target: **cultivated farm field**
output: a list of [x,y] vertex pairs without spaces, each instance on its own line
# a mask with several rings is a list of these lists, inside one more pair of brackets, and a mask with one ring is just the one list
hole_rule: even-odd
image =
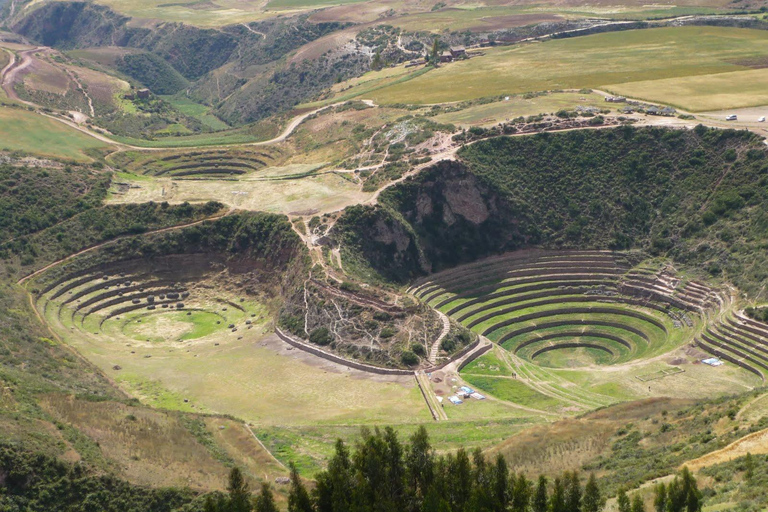
[[107,147],[107,144],[64,125],[59,122],[28,111],[24,109],[3,107],[0,111],[0,149],[18,150],[49,157],[85,161],[92,160],[87,155],[88,151]]
[[[430,104],[509,94],[549,90],[591,88],[645,81],[651,86],[653,81],[749,70],[768,56],[768,35],[764,31],[711,27],[673,27],[606,33],[568,39],[560,39],[486,50],[486,55],[448,64],[421,76],[373,91],[367,95],[381,104],[394,103]],[[742,83],[736,75],[726,84],[739,95],[754,92],[750,84],[741,92]]]

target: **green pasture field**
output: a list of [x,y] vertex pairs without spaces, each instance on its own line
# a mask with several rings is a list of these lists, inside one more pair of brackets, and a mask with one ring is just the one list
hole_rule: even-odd
[[[607,33],[573,38],[487,49],[486,55],[444,65],[424,75],[373,91],[367,96],[381,104],[404,103],[429,104],[536,91],[591,88],[634,82],[696,76],[747,70],[768,57],[768,33],[758,30],[712,27],[670,27]],[[733,81],[732,85],[738,88],[739,82]]]
[[531,96],[521,95],[514,95],[508,100],[469,106],[458,111],[442,113],[431,118],[437,122],[454,124],[463,127],[480,126],[487,127],[522,116],[526,117],[540,114],[555,113],[561,110],[574,111],[577,106],[584,106],[614,109],[615,105],[606,103],[603,96],[592,92],[562,92]]
[[616,94],[672,105],[693,112],[699,112],[758,106],[768,104],[768,69],[755,69],[751,70],[657,80],[633,82],[607,86],[606,89]]
[[501,359],[493,352],[490,352],[474,360],[462,369],[463,372],[479,375],[498,376],[511,376],[512,372],[506,362]]
[[56,121],[34,113],[21,108],[0,107],[0,150],[22,151],[41,156],[85,162],[93,160],[86,154],[90,150],[95,150],[105,148],[107,144]]
[[[143,316],[141,324],[134,320],[124,324],[122,331],[128,336],[137,339],[149,331],[153,333],[158,332],[162,333],[162,324],[166,322],[170,323],[181,324],[181,330],[178,340],[185,341],[204,337],[222,329],[221,324],[215,324],[222,321],[222,317],[215,313],[204,311],[188,311],[183,310]],[[163,338],[158,338],[161,342],[166,340]]]
[[[601,365],[605,365],[613,363],[617,356],[622,356],[621,351],[622,347],[615,344],[609,347],[614,352],[614,356],[598,349],[589,347],[571,348],[559,350],[554,350],[543,353],[536,357],[535,362],[542,366],[557,368],[578,367]],[[579,342],[596,342],[599,340],[586,337],[584,338],[579,338]]]
[[183,114],[196,118],[204,124],[214,130],[226,130],[231,127],[210,113],[210,107],[195,102],[185,97],[173,95],[175,96],[161,96],[161,98],[168,102]]
[[713,6],[648,4],[644,5],[627,3],[614,5],[547,5],[543,2],[532,5],[500,5],[480,6],[473,4],[427,12],[406,15],[392,20],[392,25],[411,31],[427,31],[440,32],[449,30],[456,31],[485,31],[509,27],[521,27],[544,22],[552,22],[595,17],[620,20],[648,20],[692,15],[727,14],[731,10]]
[[[565,406],[564,402],[539,392],[517,379],[502,377],[481,376],[463,373],[462,377],[469,385],[476,388],[482,392],[487,393],[500,400],[536,409],[545,410],[552,412]],[[448,408],[450,404],[445,406]]]

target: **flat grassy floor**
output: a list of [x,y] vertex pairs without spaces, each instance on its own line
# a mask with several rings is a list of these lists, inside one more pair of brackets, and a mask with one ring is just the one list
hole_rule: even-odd
[[137,339],[151,337],[158,341],[164,341],[163,334],[170,331],[175,333],[177,339],[183,341],[195,339],[210,335],[217,331],[223,330],[226,325],[217,322],[228,322],[219,315],[206,311],[170,311],[141,317],[141,324],[136,321],[140,318],[135,318],[123,326],[122,331],[127,336]]
[[[214,180],[185,180],[157,179],[149,181],[145,179],[127,180],[133,187],[126,194],[111,195],[110,202],[117,203],[131,203],[151,201],[167,201],[173,204],[215,200],[236,208],[283,213],[289,213],[316,210],[323,212],[334,211],[365,200],[370,195],[360,192],[359,186],[338,175],[332,174],[325,174],[298,179],[267,181],[258,181],[236,180],[232,181]],[[265,170],[267,174],[273,171]]]
[[193,117],[199,120],[204,124],[214,130],[226,130],[230,128],[227,124],[210,113],[210,107],[192,101],[185,97],[173,96],[162,96],[162,98],[170,103],[182,113],[188,116]]
[[511,96],[509,101],[500,101],[479,105],[470,106],[459,111],[440,114],[432,118],[435,122],[448,123],[463,127],[480,126],[491,126],[521,116],[526,117],[546,113],[555,113],[561,110],[573,111],[578,106],[589,106],[593,107],[615,109],[615,105],[604,102],[604,96],[594,93],[585,94],[575,92],[553,93],[527,98],[522,95]]
[[[379,103],[412,103],[417,104],[447,102],[491,96],[544,90],[598,88],[606,85],[743,71],[768,57],[768,33],[759,30],[707,27],[674,27],[609,33],[490,49],[484,56],[445,65],[420,77],[371,92],[369,96]],[[730,85],[738,91],[741,84],[735,79]]]
[[115,141],[140,147],[153,148],[177,148],[207,146],[247,144],[269,140],[277,136],[282,128],[269,121],[259,123],[241,128],[225,130],[216,132],[182,136],[175,136],[163,137],[153,140],[136,139],[131,137],[113,136]]
[[[535,360],[536,363],[542,366],[557,368],[566,367],[578,367],[611,364],[617,358],[616,355],[620,352],[620,348],[615,344],[604,343],[604,345],[614,352],[614,356],[600,350],[592,348],[573,348],[554,350],[540,354]],[[582,338],[577,341],[584,343],[588,342],[600,344],[601,340],[597,339]],[[542,347],[536,347],[537,350]]]
[[564,406],[563,402],[552,397],[543,394],[528,386],[524,383],[517,379],[493,377],[480,376],[468,374],[462,374],[462,378],[472,386],[483,392],[487,393],[500,400],[518,404],[527,407],[555,412]]
[[42,156],[80,161],[91,161],[84,151],[108,147],[105,143],[81,133],[58,122],[28,111],[16,108],[0,107],[0,150],[19,150]]
[[768,104],[768,68],[699,76],[683,77],[659,80],[632,82],[605,87],[615,94],[644,99],[671,105],[693,112],[698,112],[764,105]]
[[480,375],[497,376],[511,376],[512,372],[503,360],[502,361],[494,352],[490,352],[474,360],[462,369],[462,372]]
[[129,392],[151,406],[174,410],[228,414],[263,425],[282,424],[349,423],[398,423],[410,421],[426,421],[431,418],[413,378],[387,379],[362,378],[354,372],[341,371],[333,365],[319,364],[316,358],[304,359],[307,354],[287,350],[287,345],[272,336],[265,338],[267,318],[261,318],[260,323],[251,330],[228,331],[215,333],[198,340],[182,341],[159,341],[126,343],[126,337],[110,336],[108,330],[96,334],[95,326],[89,324],[82,330],[68,320],[68,315],[57,318],[55,307],[45,311],[46,319],[63,338],[87,358],[100,367]]

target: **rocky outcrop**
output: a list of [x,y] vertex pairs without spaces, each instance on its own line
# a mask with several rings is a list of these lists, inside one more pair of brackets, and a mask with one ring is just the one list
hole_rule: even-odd
[[342,245],[353,245],[374,269],[383,276],[401,282],[429,272],[471,261],[487,255],[520,248],[529,239],[518,230],[518,214],[515,208],[458,162],[441,162],[382,194],[378,207],[355,207],[347,209],[337,225],[334,235]]

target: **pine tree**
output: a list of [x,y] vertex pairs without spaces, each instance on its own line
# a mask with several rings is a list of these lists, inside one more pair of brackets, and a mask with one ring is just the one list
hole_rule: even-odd
[[449,478],[451,483],[452,497],[449,501],[454,510],[464,510],[471,493],[471,465],[466,450],[460,447],[453,459],[453,464],[449,464]]
[[421,508],[421,512],[451,512],[452,510],[448,503],[433,486],[432,488],[428,489]]
[[631,512],[645,512],[645,506],[643,501],[639,494],[640,493],[635,493],[632,499]]
[[685,508],[686,512],[701,512],[701,493],[700,493],[695,479],[686,466],[684,467],[681,473],[682,481],[682,491],[684,498]]
[[266,482],[262,484],[260,493],[255,501],[255,512],[280,512],[274,500],[274,496],[268,483]]
[[583,504],[582,508],[583,512],[599,512],[602,508],[602,500],[598,486],[596,482],[594,474],[591,474],[585,487],[584,493]]
[[550,501],[550,512],[567,512],[566,505],[565,489],[563,483],[560,478],[556,478],[554,482],[554,486],[552,495]]
[[510,498],[510,494],[508,485],[509,479],[509,469],[503,456],[498,453],[493,470],[492,482],[493,488],[493,493],[494,511],[502,512],[507,510]]
[[430,59],[433,64],[437,64],[439,61],[439,45],[438,38],[433,39],[433,43],[431,51]]
[[403,449],[395,431],[392,427],[386,427],[384,435],[385,449],[386,480],[385,485],[385,499],[389,507],[393,510],[402,510],[405,504],[404,499],[405,470],[403,460]]
[[203,512],[227,512],[228,508],[228,503],[226,499],[222,494],[218,493],[214,493],[206,496],[203,507]]
[[547,480],[544,475],[540,475],[538,481],[537,487],[532,504],[533,512],[547,512],[548,501],[547,498]]
[[410,440],[410,447],[407,449],[405,459],[406,473],[406,477],[412,490],[416,493],[417,498],[423,498],[434,479],[434,454],[428,436],[426,429],[422,424],[412,436]]
[[752,455],[748,452],[745,459],[745,479],[748,483],[752,483],[754,475],[754,470],[755,464]]
[[579,479],[578,473],[575,471],[569,474],[565,475],[564,479],[566,480],[567,485],[566,508],[566,512],[581,512],[582,490]]
[[617,497],[617,504],[619,512],[631,512],[631,505],[630,500],[626,493],[626,492],[623,488],[619,490]]
[[289,512],[314,512],[309,494],[299,476],[298,471],[295,465],[291,463],[290,470],[290,478],[291,482],[289,491],[288,502],[288,508]]
[[685,493],[683,492],[682,485],[678,477],[677,476],[667,485],[666,512],[682,512],[685,506]]
[[512,492],[512,512],[526,512],[528,508],[530,500],[530,485],[525,476],[521,473],[514,481]]
[[654,506],[655,512],[665,512],[667,503],[667,489],[664,483],[662,482],[656,486],[655,491]]
[[252,510],[251,495],[248,485],[241,471],[238,467],[233,467],[230,472],[228,485],[229,503],[228,512],[249,512]]

